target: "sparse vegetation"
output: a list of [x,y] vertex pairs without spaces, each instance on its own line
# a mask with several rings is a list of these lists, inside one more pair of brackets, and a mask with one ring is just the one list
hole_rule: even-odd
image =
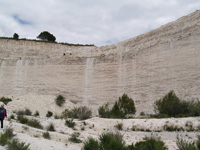
[[43,129],[43,127],[38,120],[34,119],[32,119],[28,121],[27,124],[28,125],[35,128],[42,129]]
[[6,129],[4,134],[6,135],[7,139],[12,139],[15,135],[13,132],[13,128],[9,127],[7,128]]
[[10,117],[10,119],[15,119],[15,116],[12,114]]
[[16,111],[16,114],[19,115],[26,115],[31,116],[32,112],[31,113],[30,109],[26,108],[25,110],[20,110]]
[[29,147],[30,144],[25,144],[25,142],[19,142],[19,140],[18,139],[14,139],[10,142],[8,142],[8,148],[6,149],[11,150],[30,150]]
[[124,142],[122,138],[122,135],[118,133],[102,133],[99,137],[100,143],[100,147],[102,147],[102,149],[107,150],[116,149],[123,150],[127,149]]
[[82,141],[78,138],[80,135],[80,133],[78,132],[74,132],[69,139],[69,141],[73,142],[74,143],[81,143]]
[[99,142],[93,138],[91,137],[90,137],[84,142],[82,150],[98,150],[99,146]]
[[100,116],[101,117],[106,118],[110,118],[111,116],[111,112],[109,108],[108,107],[108,103],[105,104],[99,107],[98,111]]
[[73,122],[73,119],[67,119],[65,123],[65,125],[66,125],[71,128],[74,128],[75,124],[75,122]]
[[144,112],[140,112],[140,116],[145,116],[145,113]]
[[53,123],[50,123],[48,127],[47,125],[47,131],[56,131]]
[[20,123],[24,124],[27,124],[29,120],[29,119],[23,116],[24,115],[19,115],[18,117],[17,115],[17,119]]
[[43,137],[46,139],[50,139],[51,138],[49,132],[48,131],[43,133]]
[[72,110],[67,110],[67,109],[62,113],[62,117],[65,118],[76,118],[80,120],[84,120],[90,118],[92,116],[92,112],[89,108],[85,106],[81,106],[81,107],[70,109]]
[[30,111],[31,110],[26,108],[24,112],[25,115],[31,116],[32,114],[32,112]]
[[54,119],[61,119],[62,117],[56,114],[55,116],[54,114]]
[[168,124],[164,125],[164,127],[163,127],[165,131],[184,131],[184,128],[174,125],[166,125]]
[[179,150],[197,150],[195,143],[196,142],[189,142],[185,140],[184,140],[178,136],[177,137],[177,141],[176,142],[178,149]]
[[[84,150],[110,150],[114,149],[119,150],[128,150],[128,149],[125,145],[125,143],[124,143],[121,135],[117,133],[102,133],[99,137],[99,142],[93,138],[90,137],[85,141],[82,149]],[[96,146],[96,149],[95,148]]]
[[50,117],[54,114],[50,111],[48,111],[46,115],[46,117]]
[[142,141],[136,142],[135,147],[133,144],[127,147],[131,148],[130,149],[130,150],[134,149],[135,150],[167,150],[168,148],[166,147],[164,142],[159,139],[161,138],[151,137],[146,137],[145,136],[144,141]]
[[8,139],[5,133],[4,133],[0,135],[0,145],[3,146],[7,144],[7,141]]
[[63,95],[58,95],[56,99],[55,100],[56,105],[60,106],[61,107],[65,102],[65,97],[61,96]]
[[34,114],[35,118],[37,116],[39,116],[39,112],[37,110]]
[[117,130],[122,130],[123,126],[123,123],[117,123],[119,124],[115,125],[115,128],[119,129]]
[[0,100],[2,102],[6,105],[10,102],[12,101],[12,99],[3,97],[1,97]]
[[106,104],[100,107],[99,108],[98,110],[100,117],[107,118],[126,118],[126,115],[131,114],[135,114],[136,110],[134,102],[132,99],[133,98],[128,97],[128,95],[127,94],[123,94],[122,97],[119,97],[119,100],[115,102],[114,106],[110,109],[108,108],[108,104]]
[[[30,41],[44,43],[49,43],[60,44],[70,46],[96,46],[93,44],[76,44],[64,42],[58,42],[54,41],[56,42],[42,40],[30,39],[22,38],[17,40],[24,41]],[[13,40],[13,37],[0,37],[0,39],[4,39]]]
[[7,144],[8,140],[12,139],[15,135],[13,132],[13,129],[11,128],[6,128],[5,132],[0,135],[0,145],[2,145],[3,146]]

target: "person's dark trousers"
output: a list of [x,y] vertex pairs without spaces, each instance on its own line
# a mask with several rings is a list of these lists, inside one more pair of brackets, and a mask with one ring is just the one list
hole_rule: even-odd
[[3,128],[3,119],[0,119],[1,123],[1,128]]

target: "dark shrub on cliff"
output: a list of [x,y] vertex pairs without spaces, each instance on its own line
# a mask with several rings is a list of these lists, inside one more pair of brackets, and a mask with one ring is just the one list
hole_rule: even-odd
[[49,41],[54,42],[56,41],[56,37],[52,34],[47,31],[44,31],[40,33],[37,37],[38,39],[45,40]]
[[181,117],[196,116],[200,116],[200,102],[198,101],[190,101],[190,102],[182,100],[179,99],[174,92],[175,91],[171,91],[162,98],[158,100],[154,103],[154,107],[155,111],[158,115],[168,115],[170,117]]
[[58,95],[56,99],[55,100],[55,101],[58,106],[62,106],[65,102],[65,97],[61,96],[63,95]]
[[98,111],[100,116],[106,118],[124,118],[127,116],[125,115],[131,114],[135,114],[136,110],[134,102],[132,98],[128,97],[128,95],[127,94],[123,94],[123,96],[118,98],[120,99],[119,100],[115,102],[114,106],[111,109],[111,111],[108,107],[108,104],[104,105],[100,107],[99,107]]
[[12,99],[3,97],[1,97],[0,100],[2,102],[6,105],[10,102],[12,101]]

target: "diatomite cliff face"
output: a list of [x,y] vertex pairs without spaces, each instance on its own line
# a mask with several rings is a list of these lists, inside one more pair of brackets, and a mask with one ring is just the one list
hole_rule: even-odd
[[71,102],[91,107],[95,109],[107,102],[112,103],[125,93],[134,99],[136,106],[138,112],[153,112],[153,102],[159,99],[171,90],[174,90],[177,95],[187,100],[200,98],[200,10],[193,13],[145,34],[116,44],[101,47],[89,46],[69,46],[61,44],[21,40],[4,39],[0,39],[0,95],[17,97],[32,93],[35,95],[56,95],[61,94],[67,98]]

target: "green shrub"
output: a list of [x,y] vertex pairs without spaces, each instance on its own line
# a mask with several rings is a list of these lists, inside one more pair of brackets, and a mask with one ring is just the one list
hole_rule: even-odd
[[65,125],[66,125],[71,128],[74,128],[75,124],[75,121],[74,123],[72,118],[71,120],[66,120]]
[[146,141],[140,141],[135,144],[134,149],[135,150],[167,150],[167,148],[164,143],[164,142],[159,139],[160,138],[150,137],[146,137],[144,140]]
[[92,112],[89,108],[85,106],[83,106],[76,108],[76,107],[70,110],[67,110],[67,109],[62,113],[62,117],[65,118],[76,118],[82,120],[84,120],[90,118],[92,116]]
[[13,128],[9,127],[5,129],[5,133],[4,134],[6,135],[7,139],[12,139],[15,135],[13,132]]
[[182,101],[178,98],[174,92],[175,91],[170,91],[170,92],[161,99],[160,99],[154,103],[154,105],[155,111],[159,113],[160,114],[166,114],[170,117],[174,117],[181,114],[188,114],[189,112],[189,102],[183,101]]
[[1,97],[0,100],[2,102],[6,105],[10,102],[12,101],[12,99],[3,97]]
[[117,123],[119,124],[115,125],[115,128],[119,129],[117,130],[122,130],[123,124],[121,123]]
[[54,114],[50,111],[48,111],[46,115],[46,117],[50,117]]
[[42,129],[43,129],[43,127],[38,120],[34,119],[32,119],[28,121],[27,124],[28,125],[35,128]]
[[20,123],[24,124],[27,124],[29,120],[29,119],[23,116],[24,115],[19,115],[18,117],[17,115],[17,119]]
[[98,111],[99,113],[100,117],[105,118],[110,118],[111,117],[111,113],[108,107],[108,104],[109,103],[105,104],[99,107]]
[[56,105],[61,106],[65,103],[65,97],[61,96],[63,95],[58,95],[56,99],[55,100]]
[[191,102],[181,100],[178,98],[174,92],[175,91],[171,91],[162,98],[158,100],[154,103],[154,106],[155,112],[158,114],[154,116],[160,117],[164,116],[175,117],[183,117],[196,116],[200,116],[200,101],[189,101]]
[[8,142],[8,148],[6,149],[11,150],[30,150],[29,147],[30,144],[27,144],[27,145],[23,142],[19,142],[18,139],[14,139],[10,142]]
[[5,145],[7,144],[8,140],[12,139],[15,135],[13,132],[13,130],[10,126],[9,128],[6,128],[4,133],[0,135],[0,145],[4,146]]
[[111,111],[112,115],[113,115],[117,117],[124,117],[128,114],[135,114],[136,110],[133,99],[128,97],[128,95],[127,94],[123,94],[121,98],[120,96],[118,102],[115,102],[114,106]]
[[7,144],[7,141],[8,139],[5,133],[4,133],[0,135],[0,145],[3,146]]
[[136,110],[134,102],[132,98],[129,98],[127,94],[123,94],[122,97],[119,97],[119,100],[115,102],[114,106],[111,109],[111,111],[108,107],[108,104],[102,105],[104,106],[99,107],[98,111],[100,116],[102,117],[109,118],[124,118],[127,116],[125,115],[131,114],[135,114]]
[[80,135],[80,133],[78,132],[74,132],[69,139],[69,141],[73,142],[74,143],[81,143],[82,141],[78,138]]
[[15,116],[12,114],[10,117],[10,119],[15,119]]
[[34,114],[34,116],[39,116],[39,112],[37,110]]
[[92,112],[88,107],[84,106],[77,108],[77,118],[80,120],[84,120],[88,119],[92,116]]
[[13,39],[18,40],[19,39],[19,35],[16,33],[13,34]]
[[197,149],[200,150],[200,136],[197,136],[198,140],[196,142]]
[[91,137],[90,137],[84,142],[82,150],[98,150],[99,148],[99,142],[93,138]]
[[25,110],[19,110],[15,113],[18,115],[26,115],[31,116],[32,112],[30,111],[31,110],[26,108]]
[[188,142],[178,137],[180,136],[177,136],[177,137],[177,141],[176,142],[178,149],[179,150],[197,150],[195,144],[195,142]]
[[48,127],[47,125],[47,131],[56,131],[54,127],[54,124],[52,123],[50,123]]
[[184,131],[184,128],[173,125],[164,125],[164,130],[167,131]]
[[189,103],[189,109],[188,107],[189,111],[189,115],[187,116],[200,116],[200,101],[192,101],[187,103]]
[[50,135],[49,132],[45,132],[44,131],[43,136],[45,139],[50,139]]
[[140,112],[140,116],[145,116],[145,113],[144,112]]
[[127,150],[127,147],[126,147],[121,135],[117,133],[113,134],[115,133],[104,133],[99,136],[100,144],[100,149],[105,150],[112,150],[110,149],[116,150],[114,149],[121,150]]

